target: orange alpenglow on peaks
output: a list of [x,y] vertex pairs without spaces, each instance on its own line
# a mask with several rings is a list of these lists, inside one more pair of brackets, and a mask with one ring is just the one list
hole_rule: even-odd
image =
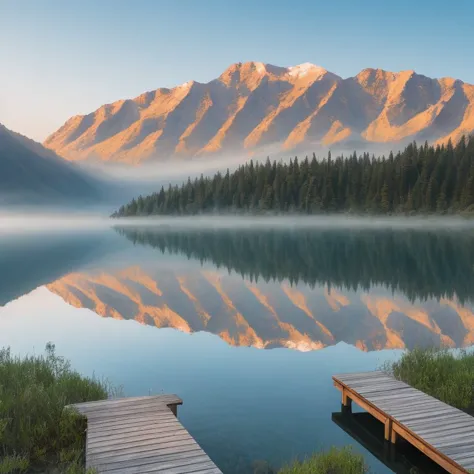
[[[164,272],[152,265],[127,267],[109,272],[94,270],[82,273],[71,273],[47,285],[47,288],[72,306],[89,309],[103,317],[134,320],[139,323],[159,327],[169,327],[188,333],[203,331],[215,334],[232,346],[251,346],[261,349],[284,347],[300,351],[318,350],[342,342],[353,345],[364,351],[412,348],[416,345],[462,347],[474,344],[474,315],[471,309],[462,306],[455,300],[442,298],[439,302],[432,300],[425,306],[421,301],[414,303],[401,294],[388,296],[384,287],[373,287],[369,293],[356,293],[352,291],[321,286],[310,287],[305,285],[293,289],[287,282],[258,284],[223,272],[197,269],[185,274],[172,270]],[[436,323],[436,316],[447,311],[460,322],[449,329]]]
[[88,115],[72,117],[43,144],[69,160],[99,159],[103,161],[136,164],[175,157],[189,157],[241,152],[253,155],[259,152],[303,149],[310,151],[318,146],[331,146],[348,144],[361,150],[371,144],[392,144],[394,149],[412,140],[445,143],[450,139],[454,142],[474,131],[474,86],[450,78],[432,79],[412,71],[390,72],[379,69],[365,69],[354,77],[344,79],[315,64],[306,63],[290,67],[280,67],[259,62],[247,62],[230,65],[218,78],[204,84],[191,80],[171,89],[162,88],[145,93],[134,99],[122,100],[103,106]]

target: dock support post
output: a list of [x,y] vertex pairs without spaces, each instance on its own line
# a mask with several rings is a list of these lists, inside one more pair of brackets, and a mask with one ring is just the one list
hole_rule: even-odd
[[391,439],[392,429],[392,422],[390,418],[387,418],[385,422],[385,426],[384,435],[386,441],[388,441]]
[[172,412],[175,416],[176,418],[177,416],[177,410],[178,406],[175,404],[171,405],[169,405],[169,407]]
[[343,387],[342,394],[342,405],[349,411],[351,411],[352,403],[352,399],[350,398],[349,397],[347,392]]
[[391,433],[391,443],[394,444],[397,442],[397,438],[398,436],[396,432],[393,428],[392,426]]

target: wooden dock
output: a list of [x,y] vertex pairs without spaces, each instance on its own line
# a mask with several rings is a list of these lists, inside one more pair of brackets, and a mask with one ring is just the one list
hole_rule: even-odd
[[221,472],[177,419],[177,408],[183,401],[175,395],[160,395],[143,397],[123,398],[70,405],[87,418],[86,455],[86,468],[94,468],[98,473],[125,474],[156,472],[174,474],[222,474]]
[[380,371],[337,375],[333,376],[334,385],[342,392],[342,404],[349,408],[353,400],[358,405],[384,424],[385,439],[396,444],[398,436],[410,443],[451,474],[468,473],[470,469],[474,469],[474,417],[448,405]]

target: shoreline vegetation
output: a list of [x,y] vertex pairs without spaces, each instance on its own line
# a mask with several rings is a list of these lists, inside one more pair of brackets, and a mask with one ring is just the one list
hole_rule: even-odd
[[333,447],[326,451],[316,453],[302,461],[297,460],[278,471],[278,474],[368,474],[370,471],[362,455],[353,451],[352,446],[348,446],[341,448],[337,448]]
[[251,161],[230,172],[228,168],[225,174],[217,173],[212,177],[190,178],[180,186],[170,184],[166,191],[163,186],[160,191],[145,197],[139,196],[112,214],[113,218],[136,216],[163,215],[234,214],[294,214],[311,215],[339,213],[362,215],[462,215],[469,216],[474,213],[474,137],[467,138],[463,137],[455,147],[450,141],[446,146],[429,146],[427,142],[422,146],[412,143],[401,152],[377,158],[366,153],[358,157],[356,152],[347,157],[342,156],[332,159],[330,151],[327,157],[320,161],[315,156],[301,160],[296,157],[287,163],[267,160],[263,163]]
[[463,349],[456,351],[445,348],[432,348],[422,349],[418,348],[404,353],[399,360],[384,365],[382,369],[397,379],[402,381],[454,407],[464,411],[474,417],[474,350]]
[[[43,356],[13,357],[8,348],[0,349],[0,473],[94,474],[94,470],[84,470],[86,419],[72,410],[64,410],[65,406],[74,403],[104,399],[118,394],[107,383],[82,376],[71,368],[68,361],[56,355],[54,344],[48,343]],[[419,389],[470,414],[474,415],[474,351],[454,351],[446,349],[417,349],[404,353],[399,360],[384,364],[383,370]],[[340,448],[334,447],[314,454],[303,460],[296,460],[276,471],[267,466],[263,470],[267,473],[290,474],[363,474],[370,472],[362,455],[354,451],[351,445]],[[261,473],[262,469],[256,467],[253,473]]]
[[64,410],[64,406],[75,403],[105,399],[114,391],[106,383],[82,376],[71,368],[68,361],[56,355],[54,345],[48,342],[44,355],[37,355],[22,357],[12,356],[8,348],[0,349],[0,473],[41,473],[91,474],[90,469],[87,473],[84,467],[85,437],[86,419],[72,410]]

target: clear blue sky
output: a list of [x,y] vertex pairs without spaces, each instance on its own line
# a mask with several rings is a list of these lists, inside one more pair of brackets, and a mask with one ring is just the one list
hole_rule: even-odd
[[88,113],[103,104],[161,87],[171,87],[191,79],[206,82],[216,77],[232,62],[255,60],[283,66],[312,62],[344,77],[355,75],[364,67],[378,67],[394,71],[410,69],[432,77],[452,76],[474,84],[474,64],[472,57],[474,42],[474,0],[376,0],[37,0],[0,0],[0,123],[41,141],[72,115]]

